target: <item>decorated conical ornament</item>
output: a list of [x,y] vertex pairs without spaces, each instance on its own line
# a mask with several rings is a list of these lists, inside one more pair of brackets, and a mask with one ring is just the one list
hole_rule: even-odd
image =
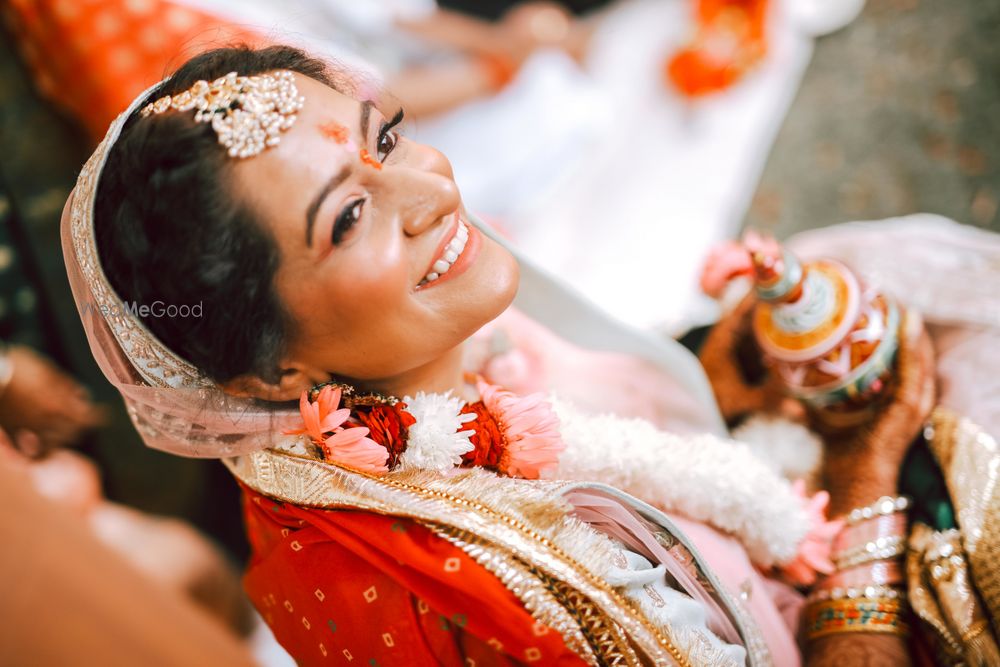
[[761,348],[793,396],[803,401],[833,426],[851,426],[867,418],[872,404],[884,390],[898,346],[899,310],[894,302],[873,288],[862,284],[850,269],[836,261],[823,259],[803,264],[796,256],[772,239],[749,234],[744,243],[751,258],[756,295],[761,299],[753,315],[754,334]]

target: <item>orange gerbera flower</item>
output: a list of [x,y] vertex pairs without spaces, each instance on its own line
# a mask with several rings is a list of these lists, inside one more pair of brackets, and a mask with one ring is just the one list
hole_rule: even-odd
[[306,434],[322,449],[324,456],[328,461],[367,472],[387,472],[386,462],[389,456],[388,451],[368,437],[369,429],[365,427],[342,427],[350,416],[351,410],[339,407],[342,395],[342,388],[327,385],[321,389],[315,401],[309,400],[307,391],[303,391],[300,400],[300,411],[304,423],[303,428],[285,431],[285,435],[295,435]]

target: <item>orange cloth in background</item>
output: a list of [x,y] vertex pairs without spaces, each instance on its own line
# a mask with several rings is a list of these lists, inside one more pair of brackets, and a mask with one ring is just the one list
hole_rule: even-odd
[[414,521],[360,511],[312,509],[277,501],[243,487],[246,526],[253,553],[244,580],[244,588],[280,642],[301,665],[326,664],[333,659],[363,665],[475,665],[479,667],[528,664],[577,666],[585,663],[565,645],[561,634],[535,621],[521,603],[499,580],[460,549]]
[[206,13],[163,0],[9,0],[3,4],[4,19],[40,91],[79,120],[95,141],[102,139],[109,125],[143,90],[156,83],[195,54],[206,49],[236,43],[263,45],[265,40],[255,32]]
[[769,0],[695,0],[695,34],[693,40],[664,63],[664,76],[682,94],[689,97],[697,97],[723,90],[739,80],[760,61],[766,52],[765,28]]

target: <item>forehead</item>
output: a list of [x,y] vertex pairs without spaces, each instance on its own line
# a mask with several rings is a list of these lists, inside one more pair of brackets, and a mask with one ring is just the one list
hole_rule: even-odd
[[348,95],[344,94],[325,84],[304,75],[293,73],[296,87],[304,99],[304,104],[299,114],[299,119],[286,134],[291,134],[297,129],[301,121],[328,119],[333,117],[352,128],[356,125],[360,103]]
[[279,143],[250,158],[238,160],[232,165],[237,187],[258,206],[268,207],[269,202],[274,202],[275,187],[290,193],[315,187],[352,157],[340,146],[323,136],[319,126],[334,122],[344,125],[359,146],[364,144],[364,138],[359,136],[359,117],[361,104],[352,98],[320,82],[300,74],[294,74],[296,87],[304,99],[304,104],[291,128],[281,134]]

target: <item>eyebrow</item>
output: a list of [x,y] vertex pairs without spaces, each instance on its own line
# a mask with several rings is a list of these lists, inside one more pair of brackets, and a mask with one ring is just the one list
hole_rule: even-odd
[[[309,205],[306,214],[306,247],[312,247],[312,238],[316,215],[328,195],[334,190],[350,175],[351,166],[349,162],[326,183]],[[367,99],[361,105],[359,122],[361,141],[362,145],[367,142],[371,113],[374,103]]]
[[367,142],[371,112],[374,104],[371,100],[367,100],[362,103],[359,122],[361,142],[363,144]]
[[315,219],[320,208],[328,195],[347,179],[352,170],[351,164],[347,163],[338,172],[331,177],[311,202],[306,213],[306,243],[307,247],[312,247],[312,242],[313,229],[315,226]]

